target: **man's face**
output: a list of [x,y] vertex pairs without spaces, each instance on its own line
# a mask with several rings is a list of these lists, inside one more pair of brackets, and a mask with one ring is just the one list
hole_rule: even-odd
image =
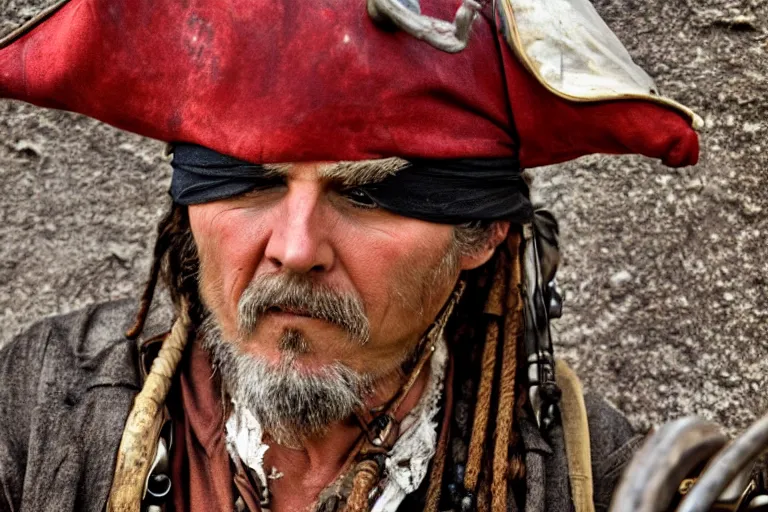
[[[333,171],[333,164],[298,164],[282,168],[282,178],[269,188],[257,190],[240,197],[189,207],[190,222],[201,262],[200,282],[203,299],[218,323],[224,339],[239,340],[240,349],[276,366],[289,350],[295,367],[310,374],[332,363],[341,362],[357,372],[377,376],[395,369],[413,348],[451,292],[461,265],[452,253],[453,227],[403,217],[372,206],[336,181],[324,178]],[[326,308],[332,314],[337,304],[346,306],[339,316],[350,319],[352,326],[317,317],[312,304],[275,307],[264,312],[250,310],[240,300],[267,287],[273,289],[265,300],[280,298],[289,287],[298,288],[298,294],[329,302]]]
[[[454,227],[407,218],[382,210],[357,193],[349,179],[336,179],[344,168],[337,164],[303,164],[281,166],[273,184],[235,198],[189,207],[189,219],[201,263],[199,279],[201,296],[211,316],[206,324],[206,342],[221,366],[222,374],[234,398],[257,414],[268,431],[281,433],[279,438],[292,440],[317,433],[332,422],[345,418],[363,403],[368,388],[378,379],[399,370],[450,295],[461,269],[478,266],[490,257],[458,255],[453,241]],[[351,170],[351,176],[372,176],[383,163],[370,162],[354,164],[365,167]]]

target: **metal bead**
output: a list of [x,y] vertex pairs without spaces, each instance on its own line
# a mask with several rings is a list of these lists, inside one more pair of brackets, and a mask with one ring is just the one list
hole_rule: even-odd
[[475,509],[475,496],[471,493],[467,493],[463,498],[461,502],[461,509],[460,507],[461,512],[473,512]]
[[460,502],[462,497],[459,485],[455,483],[451,483],[447,485],[447,491],[448,497],[452,505],[458,506]]
[[457,464],[454,468],[454,482],[460,483],[464,483],[465,471],[466,467],[462,464]]

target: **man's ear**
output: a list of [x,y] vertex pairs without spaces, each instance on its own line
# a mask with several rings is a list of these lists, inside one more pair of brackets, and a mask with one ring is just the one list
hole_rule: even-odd
[[479,267],[488,261],[492,256],[496,248],[507,236],[510,225],[510,221],[494,221],[489,228],[490,232],[484,243],[480,246],[476,247],[471,253],[462,254],[460,258],[460,266],[461,270],[470,270]]

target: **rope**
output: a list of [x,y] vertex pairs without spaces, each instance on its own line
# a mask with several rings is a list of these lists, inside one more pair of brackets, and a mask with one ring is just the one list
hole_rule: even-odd
[[346,503],[345,512],[364,512],[368,511],[368,498],[372,489],[380,477],[381,469],[376,461],[368,459],[358,463],[355,468],[355,475],[353,481],[353,487]]
[[177,319],[170,333],[164,341],[141,390],[134,400],[134,404],[129,414],[118,451],[116,469],[114,475],[107,508],[108,512],[135,512],[139,510],[144,493],[146,480],[157,449],[157,441],[163,418],[162,407],[170,389],[175,371],[180,361],[189,337],[190,320],[188,314],[188,303],[184,300]]

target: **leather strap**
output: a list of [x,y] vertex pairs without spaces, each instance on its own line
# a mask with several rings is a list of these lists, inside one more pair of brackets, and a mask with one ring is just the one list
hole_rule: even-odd
[[593,483],[589,429],[586,410],[581,383],[579,379],[573,371],[564,361],[557,359],[555,375],[557,384],[562,392],[562,398],[559,405],[561,413],[572,498],[576,512],[594,512]]

